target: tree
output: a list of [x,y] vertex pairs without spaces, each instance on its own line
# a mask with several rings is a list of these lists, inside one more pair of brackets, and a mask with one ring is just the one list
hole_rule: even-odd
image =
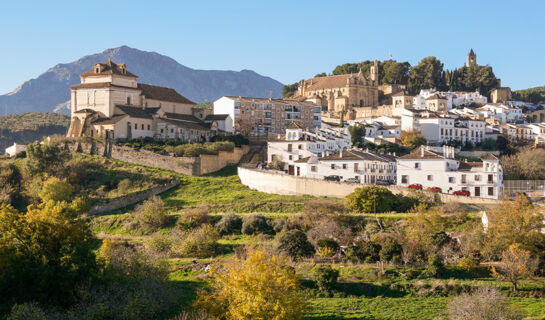
[[239,117],[236,121],[235,124],[235,129],[237,133],[239,133],[244,136],[248,136],[252,134],[254,130],[254,125],[251,119]]
[[315,77],[324,77],[328,75],[324,72],[321,73],[317,74],[316,73]]
[[65,180],[61,180],[56,177],[51,177],[44,182],[40,191],[39,196],[43,202],[51,201],[58,202],[64,201],[66,202],[70,202],[72,198],[73,191],[73,187]]
[[339,270],[333,268],[329,265],[325,266],[318,266],[313,268],[314,278],[319,290],[330,293],[336,288],[337,282],[339,274]]
[[402,247],[401,246],[394,238],[388,237],[382,246],[379,253],[380,259],[381,261],[386,262],[399,263],[401,260]]
[[169,221],[169,215],[165,208],[164,203],[160,197],[154,196],[141,204],[137,206],[133,212],[134,218],[137,223],[145,232],[149,232],[165,226]]
[[518,161],[524,175],[527,179],[545,179],[545,149],[528,149],[523,151],[518,154]]
[[420,133],[416,131],[403,131],[402,133],[401,140],[402,144],[408,148],[408,149],[412,150],[418,147],[427,143],[427,141],[424,136]]
[[443,72],[443,63],[435,57],[431,56],[425,58],[420,61],[418,65],[412,67],[409,73],[408,85],[408,89],[410,93],[414,94],[418,93],[422,89],[428,89],[435,88],[440,90],[444,89]]
[[288,230],[278,234],[277,239],[277,250],[287,255],[293,260],[297,260],[301,258],[307,257],[311,257],[315,252],[313,245],[309,242],[305,233],[297,229]]
[[397,62],[393,60],[389,60],[382,62],[380,69],[384,72],[381,78],[381,83],[386,84],[401,84],[406,85],[408,81],[409,77],[410,65],[408,62]]
[[351,136],[351,140],[353,148],[354,147],[361,147],[363,142],[363,137],[365,137],[366,130],[364,125],[360,123],[356,123],[356,124],[349,126],[348,129]]
[[518,289],[518,280],[533,276],[537,269],[538,265],[538,261],[535,257],[534,258],[528,250],[521,249],[519,244],[512,244],[507,250],[503,252],[501,261],[497,268],[493,267],[493,275],[501,279],[504,279],[512,283],[516,292]]
[[296,82],[296,83],[285,85],[282,87],[282,97],[284,98],[288,98],[293,96],[297,93],[299,84],[299,82]]
[[377,213],[392,211],[396,198],[389,189],[376,186],[365,186],[360,188],[356,188],[353,192],[346,197],[346,203],[349,208],[357,212],[368,213],[378,212]]
[[17,207],[22,205],[22,197],[21,193],[23,189],[22,182],[23,178],[20,171],[16,165],[5,163],[0,163],[0,203],[5,202],[13,206]]
[[70,158],[70,154],[65,150],[60,148],[59,145],[46,143],[42,144],[36,142],[28,145],[26,150],[27,156],[26,167],[30,175],[41,174],[46,173],[50,175],[57,175],[62,169],[64,165]]
[[287,267],[286,262],[275,255],[270,256],[261,248],[250,252],[247,259],[237,258],[232,262],[221,268],[215,265],[211,269],[212,279],[208,281],[211,288],[211,292],[201,291],[195,303],[195,307],[206,310],[212,315],[220,319],[256,319],[289,320],[301,319],[303,312],[306,308],[306,301],[302,294],[300,287],[300,279],[291,268]]
[[534,232],[539,232],[544,226],[544,217],[543,213],[535,209],[532,203],[525,196],[519,196],[512,202],[506,201],[496,208],[487,213],[489,223],[484,242],[481,250],[484,256],[492,259],[500,256],[503,251],[507,250],[509,246],[517,243],[526,245],[526,249],[533,251],[532,246],[537,244],[528,240]]
[[14,304],[35,301],[53,306],[68,306],[78,298],[77,291],[78,286],[85,285],[94,278],[98,271],[98,267],[94,252],[95,240],[87,223],[81,219],[74,219],[72,213],[62,205],[50,203],[37,206],[29,206],[27,213],[21,213],[9,206],[0,205],[0,259],[0,290],[3,294],[0,308]]
[[482,320],[519,320],[523,319],[521,311],[517,308],[509,303],[508,297],[501,293],[498,288],[482,287],[470,293],[464,293],[454,298],[449,302],[447,312],[450,320],[473,320],[477,319]]

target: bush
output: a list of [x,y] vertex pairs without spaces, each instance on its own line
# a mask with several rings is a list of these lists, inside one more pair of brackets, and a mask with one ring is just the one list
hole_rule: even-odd
[[155,196],[137,206],[133,212],[135,220],[138,224],[145,232],[149,232],[158,229],[167,225],[170,221],[170,217],[165,208],[164,203],[160,197]]
[[221,219],[221,220],[216,223],[216,228],[220,234],[229,234],[241,231],[242,225],[242,219],[238,216],[234,214],[227,214],[229,215],[224,215]]
[[287,164],[277,157],[271,161],[268,165],[269,168],[275,170],[283,171],[286,165]]
[[182,235],[180,241],[175,246],[175,253],[180,256],[185,257],[205,258],[213,256],[219,252],[219,246],[217,242],[220,238],[219,232],[215,228],[210,225],[204,225]]
[[243,218],[242,229],[242,233],[248,235],[260,233],[264,233],[269,231],[269,226],[266,219],[263,215],[257,214],[251,214],[253,215],[248,215]]
[[277,218],[271,221],[270,225],[272,226],[273,230],[275,233],[279,233],[283,231],[284,229],[288,227],[288,219],[283,217],[284,218]]
[[347,249],[347,257],[352,260],[359,260],[360,262],[364,262],[369,263],[378,261],[380,258],[379,252],[381,251],[381,246],[373,241],[357,241],[351,246]]
[[55,177],[51,177],[44,182],[40,191],[39,196],[43,202],[51,201],[58,202],[63,201],[68,202],[71,200],[73,192],[73,187],[65,180],[61,180]]
[[462,258],[458,263],[458,267],[465,271],[469,273],[471,273],[477,268],[478,264],[473,258],[467,257],[466,258]]
[[338,243],[334,240],[329,238],[323,238],[317,241],[318,253],[320,256],[327,257],[331,257],[335,255],[338,251],[340,247]]
[[378,213],[392,211],[396,202],[396,196],[389,190],[387,188],[374,186],[367,186],[358,188],[346,197],[347,206],[355,212],[370,213],[376,212]]
[[444,265],[441,258],[438,254],[431,254],[428,258],[428,263],[424,272],[425,276],[428,277],[441,277],[444,273],[445,270]]
[[384,262],[390,262],[396,264],[398,264],[401,260],[401,258],[402,248],[394,238],[387,238],[379,252],[380,260]]
[[318,266],[313,269],[314,277],[316,284],[321,291],[327,292],[331,293],[335,288],[337,284],[339,274],[339,270],[335,269],[328,265],[329,266]]
[[194,208],[185,209],[178,223],[182,225],[183,227],[188,228],[194,228],[204,224],[212,224],[212,216],[209,215],[209,207],[206,205],[201,205]]
[[10,313],[5,320],[47,320],[48,318],[46,312],[42,309],[38,303],[34,302],[29,303],[21,304],[14,305]]
[[304,257],[311,257],[315,252],[315,250],[311,243],[308,240],[305,233],[299,230],[295,229],[294,230],[290,230],[280,233],[277,237],[277,250],[289,256],[293,260],[297,260]]
[[517,308],[509,303],[509,299],[496,288],[483,287],[477,289],[471,294],[465,293],[452,299],[449,303],[447,312],[450,320],[466,320],[483,319],[506,320],[519,320],[523,319],[521,311]]

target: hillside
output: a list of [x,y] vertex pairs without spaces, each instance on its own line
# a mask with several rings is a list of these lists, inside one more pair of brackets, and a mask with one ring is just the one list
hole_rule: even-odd
[[43,139],[41,137],[56,134],[65,135],[69,124],[69,117],[63,114],[40,112],[28,112],[30,113],[16,114],[0,117],[0,154],[4,153],[5,147],[9,146],[15,142],[30,142]]
[[70,94],[69,87],[80,82],[79,75],[89,70],[94,63],[107,61],[110,56],[113,61],[119,63],[125,63],[130,71],[139,76],[139,82],[174,88],[183,95],[196,102],[213,101],[224,95],[234,95],[264,97],[268,97],[271,91],[273,97],[280,97],[282,84],[274,79],[260,75],[251,70],[231,71],[209,70],[199,70],[190,68],[181,64],[169,57],[153,52],[143,51],[125,46],[121,46],[98,53],[86,56],[72,62],[59,64],[51,68],[36,78],[25,82],[12,92],[0,96],[0,110],[5,110],[9,113],[17,113],[34,111],[49,112],[55,111],[68,112]]
[[514,91],[512,95],[514,99],[533,103],[537,103],[544,102],[545,100],[545,86],[541,86],[537,87],[518,90]]

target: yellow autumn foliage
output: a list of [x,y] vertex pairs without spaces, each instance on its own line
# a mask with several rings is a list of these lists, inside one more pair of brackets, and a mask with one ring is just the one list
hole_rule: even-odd
[[209,281],[212,291],[201,291],[195,303],[195,308],[204,309],[217,319],[234,320],[284,320],[301,319],[306,306],[306,301],[300,291],[300,278],[296,274],[294,270],[286,265],[284,260],[261,249],[255,249],[249,253],[246,260],[238,258],[231,263],[222,267],[218,265],[212,267],[210,272],[212,276]]

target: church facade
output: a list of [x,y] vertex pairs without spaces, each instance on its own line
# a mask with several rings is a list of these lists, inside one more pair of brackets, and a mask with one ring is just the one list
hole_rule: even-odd
[[191,141],[204,141],[216,134],[221,126],[218,122],[226,120],[218,116],[211,117],[208,110],[196,108],[196,104],[178,93],[174,89],[147,84],[138,83],[138,77],[127,70],[126,64],[117,64],[109,60],[105,63],[97,63],[87,72],[80,76],[81,84],[71,87],[71,122],[67,137],[89,136],[119,139],[132,139],[142,137],[149,137],[163,139],[175,139],[186,142]]
[[298,88],[298,97],[322,106],[322,110],[326,118],[334,118],[355,119],[359,111],[379,106],[379,83],[378,62],[376,59],[371,67],[369,77],[366,77],[361,70],[357,73],[319,77],[301,81]]

